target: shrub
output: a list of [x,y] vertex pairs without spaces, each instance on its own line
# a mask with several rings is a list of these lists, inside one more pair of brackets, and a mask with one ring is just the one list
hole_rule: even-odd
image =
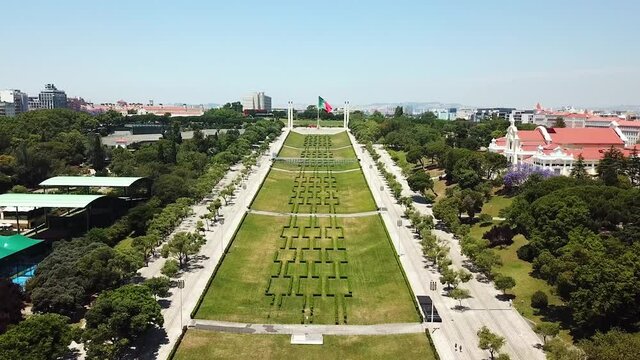
[[548,305],[548,297],[546,293],[542,291],[538,290],[532,295],[531,300],[531,306],[534,308],[539,309],[543,309],[547,307]]
[[537,256],[537,252],[536,249],[529,244],[525,244],[516,251],[517,253],[518,258],[525,261],[530,262]]
[[170,278],[172,278],[176,276],[179,270],[179,264],[177,260],[173,259],[170,259],[166,261],[161,270],[161,273],[166,276]]
[[491,222],[493,218],[491,215],[484,213],[483,213],[478,216],[478,219],[481,224],[491,223],[489,222]]

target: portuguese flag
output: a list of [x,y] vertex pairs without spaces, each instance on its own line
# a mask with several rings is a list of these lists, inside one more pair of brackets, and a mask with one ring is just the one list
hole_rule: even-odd
[[319,95],[318,100],[318,110],[323,109],[327,112],[331,112],[333,108],[332,107],[332,106],[321,97]]

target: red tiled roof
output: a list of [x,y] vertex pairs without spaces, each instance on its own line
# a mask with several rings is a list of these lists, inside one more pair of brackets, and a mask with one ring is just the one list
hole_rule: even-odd
[[533,141],[542,142],[544,143],[544,138],[540,130],[536,129],[534,130],[519,130],[518,133],[518,137],[520,138],[521,142],[529,142]]
[[628,120],[616,119],[615,121],[617,122],[619,126],[630,127],[640,127],[640,121],[632,121]]
[[566,144],[603,145],[603,146],[618,145],[624,145],[624,143],[613,128],[550,128],[548,131],[553,143],[561,145]]

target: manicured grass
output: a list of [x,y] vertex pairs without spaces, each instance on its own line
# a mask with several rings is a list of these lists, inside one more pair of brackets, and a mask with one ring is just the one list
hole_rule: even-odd
[[294,148],[286,147],[282,147],[278,155],[278,157],[283,157],[296,158],[300,157],[302,150],[301,150]]
[[510,197],[506,197],[502,195],[494,195],[488,202],[483,205],[481,212],[491,215],[493,217],[500,217],[499,211],[511,205],[514,199]]
[[440,200],[446,197],[446,190],[448,186],[446,185],[446,181],[444,180],[434,180],[434,190],[437,195],[436,197],[436,201]]
[[174,358],[178,360],[186,359],[262,359],[266,360],[283,359],[327,360],[334,359],[384,359],[409,360],[418,359],[431,360],[436,358],[432,351],[425,334],[384,335],[376,336],[324,336],[324,345],[290,345],[290,335],[259,335],[226,333],[198,330],[188,330]]
[[299,148],[303,148],[304,146],[304,140],[306,136],[305,135],[290,131],[286,139],[285,140],[284,145],[287,145],[293,147]]
[[[335,208],[335,213],[351,213],[371,211],[376,210],[376,205],[371,195],[363,175],[360,171],[343,173],[336,173],[332,175],[336,180],[336,195],[340,202]],[[294,212],[295,210],[289,202],[289,198],[293,193],[293,189],[297,173],[292,173],[272,170],[266,179],[251,208],[257,210],[280,212]],[[305,176],[313,176],[313,173],[306,173]],[[321,173],[317,176],[329,176],[324,173]],[[306,212],[308,211],[301,207],[300,210]]]
[[[284,226],[289,224],[289,217],[275,217],[250,214],[245,219],[223,263],[215,277],[196,315],[197,318],[259,323],[301,323],[305,321],[321,324],[334,324],[335,302],[340,302],[340,324],[346,309],[347,324],[366,324],[420,321],[409,291],[400,270],[380,216],[353,218],[318,218],[319,226],[317,243],[327,243],[330,230],[343,229],[345,250],[330,250],[323,256],[321,251],[285,248],[279,249],[286,242],[280,238]],[[295,259],[287,267],[292,272],[294,284],[299,280],[315,285],[302,289],[304,296],[276,296],[276,303],[272,305],[272,297],[265,294],[265,290],[271,286],[276,293],[286,293],[288,280],[275,274],[283,268],[279,265],[274,269],[275,259],[288,260]],[[303,259],[323,261],[312,265],[316,273],[321,272],[318,279],[300,279],[296,271],[310,266],[302,264]],[[349,262],[344,264],[326,263],[327,256],[337,256]],[[296,225],[300,229],[312,225],[309,218],[298,218]],[[347,278],[330,279],[326,274],[336,274],[333,265],[339,265],[337,272]],[[353,297],[341,296],[347,290],[341,286],[348,286]],[[309,312],[309,303],[314,305],[311,317],[305,317]],[[316,298],[313,293],[323,293]],[[336,297],[326,296],[334,292]],[[292,241],[306,240],[301,238]]]

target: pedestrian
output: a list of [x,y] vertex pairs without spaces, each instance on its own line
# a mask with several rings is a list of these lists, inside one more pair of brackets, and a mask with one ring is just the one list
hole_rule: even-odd
[[458,346],[456,342],[454,345],[454,351],[457,351]]
[[462,346],[461,343],[459,349],[461,353],[462,351]]

